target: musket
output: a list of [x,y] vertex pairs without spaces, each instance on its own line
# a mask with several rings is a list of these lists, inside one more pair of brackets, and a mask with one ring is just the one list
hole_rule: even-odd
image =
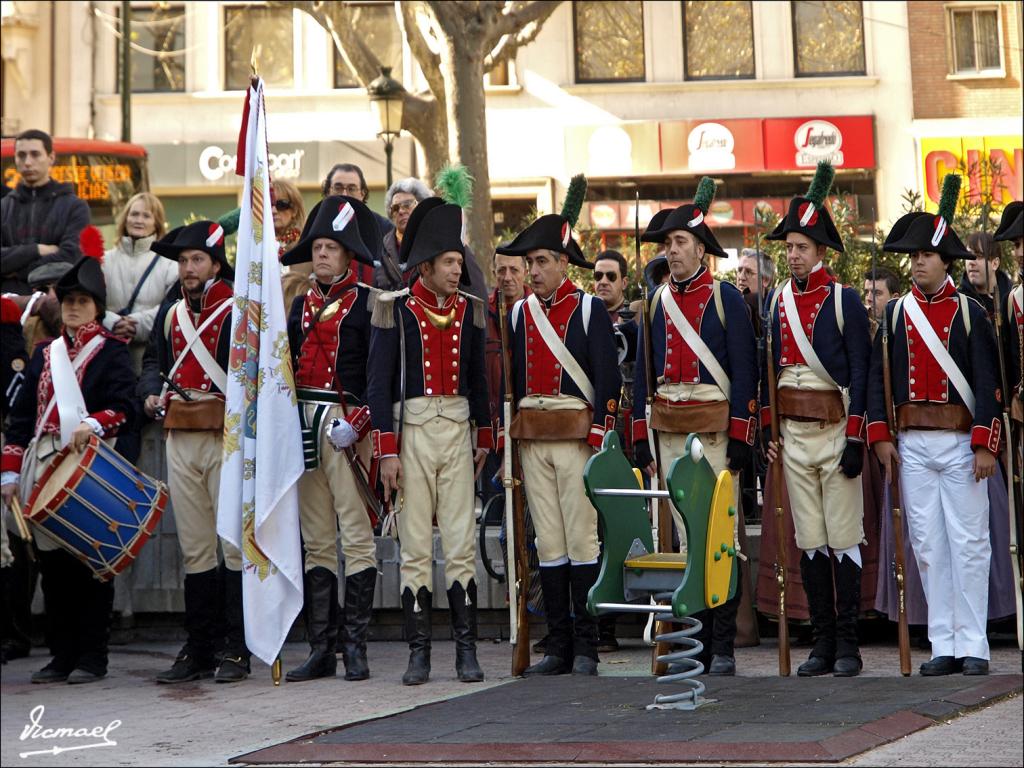
[[[776,459],[770,463],[776,542],[776,555],[775,574],[778,590],[778,663],[780,676],[789,676],[791,672],[788,621],[786,609],[787,551],[787,539],[781,502],[781,486],[782,482],[780,433],[777,403],[777,384],[774,366],[772,338],[773,334],[773,320],[762,305],[762,326],[766,349],[766,363],[771,433],[771,438],[777,449]],[[761,235],[757,218],[755,215],[756,241],[756,251],[761,252]]]
[[1006,436],[1005,445],[1004,468],[1006,477],[1008,497],[1008,522],[1011,534],[1009,544],[1015,579],[1014,592],[1016,607],[1016,623],[1018,646],[1020,650],[1024,650],[1024,601],[1022,594],[1021,565],[1019,555],[1018,531],[1016,525],[1016,510],[1021,503],[1017,485],[1014,481],[1014,459],[1012,447],[1012,422],[1008,408],[1012,397],[1008,383],[1006,363],[1002,337],[1003,308],[998,278],[993,282],[989,260],[985,257],[986,281],[988,291],[992,293],[994,304],[994,322],[1000,375],[999,384],[1003,395],[1001,399],[1003,428]]
[[[908,677],[911,673],[911,657],[908,619],[906,609],[905,576],[906,570],[899,474],[898,470],[892,472],[888,478],[890,489],[890,502],[893,531],[895,577],[897,593],[897,615],[899,660],[901,674]],[[887,425],[894,443],[896,434],[895,417],[889,361],[888,317],[887,308],[883,310],[881,319],[878,318],[877,307],[872,294],[872,305],[876,323],[882,335],[883,381]],[[877,253],[875,233],[875,216],[872,208],[871,222],[872,230],[872,287],[877,284],[878,277],[875,270]]]
[[529,587],[529,571],[526,541],[525,514],[521,470],[517,448],[511,435],[511,425],[515,409],[511,376],[511,349],[508,336],[506,302],[499,286],[499,325],[501,337],[504,393],[503,412],[505,427],[505,435],[503,455],[503,483],[505,496],[507,550],[507,568],[510,609],[510,634],[513,642],[512,675],[519,676],[530,665],[529,622],[527,599]]

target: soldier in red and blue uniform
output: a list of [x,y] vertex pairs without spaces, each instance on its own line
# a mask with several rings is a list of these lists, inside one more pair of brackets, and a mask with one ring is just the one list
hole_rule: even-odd
[[[133,396],[135,378],[126,343],[105,331],[100,323],[105,313],[106,289],[99,259],[86,256],[79,260],[56,284],[56,294],[60,302],[63,330],[57,339],[37,347],[25,371],[25,381],[10,413],[0,465],[0,494],[7,506],[19,488],[32,489],[65,446],[81,453],[93,433],[107,442],[130,430],[137,417]],[[91,683],[106,677],[108,664],[108,640],[114,593],[113,581],[98,581],[90,569],[49,537],[38,532],[33,535],[38,552],[52,661],[32,675],[32,683]],[[86,410],[78,424],[62,424],[60,409],[52,404],[69,391],[53,378],[58,342],[75,368],[76,383]],[[130,462],[137,458],[137,451],[125,456]]]
[[[173,684],[215,675],[217,682],[240,682],[250,673],[250,655],[245,643],[242,598],[242,552],[216,534],[216,513],[222,455],[224,404],[232,316],[233,270],[225,255],[223,226],[214,221],[202,220],[173,230],[152,246],[154,252],[179,263],[179,292],[159,308],[144,358],[138,390],[148,416],[163,420],[170,497],[183,558],[186,641],[171,668],[157,675],[158,683]],[[168,389],[161,375],[168,377],[176,387]],[[217,595],[223,593],[223,608]]]
[[304,606],[307,634],[312,651],[304,663],[286,674],[287,681],[303,681],[335,675],[338,622],[338,574],[337,533],[340,529],[345,566],[345,606],[341,627],[345,680],[363,680],[369,678],[366,641],[377,577],[376,548],[367,505],[370,419],[366,398],[366,362],[369,355],[371,288],[357,281],[355,262],[371,265],[379,255],[381,236],[375,216],[363,202],[346,196],[328,196],[313,209],[298,243],[283,257],[282,264],[312,263],[312,284],[304,295],[296,297],[290,310],[288,328],[294,366],[306,471],[299,480],[300,520],[305,557]]
[[956,259],[973,259],[950,224],[961,184],[958,175],[946,176],[938,214],[913,211],[896,222],[884,244],[885,251],[910,254],[913,286],[909,295],[889,302],[886,308],[892,393],[898,436],[890,432],[884,385],[882,335],[876,336],[871,361],[868,438],[887,475],[899,471],[903,507],[928,606],[928,631],[933,657],[920,667],[921,675],[988,674],[990,653],[986,630],[991,554],[987,478],[994,474],[1002,437],[1001,400],[994,332],[982,305],[957,291],[948,273]]
[[474,467],[480,468],[493,444],[484,361],[486,304],[463,290],[469,283],[465,260],[463,209],[440,198],[429,198],[418,205],[409,219],[399,257],[416,275],[410,288],[378,295],[373,309],[368,374],[368,398],[371,414],[373,453],[379,464],[386,499],[399,493],[398,529],[401,546],[401,596],[410,655],[403,685],[425,684],[430,671],[433,539],[433,520],[436,516],[444,554],[448,604],[456,649],[456,671],[461,682],[478,682],[484,677],[476,658],[475,508]]
[[[807,195],[792,199],[786,216],[766,239],[784,241],[791,276],[772,296],[769,321],[773,358],[771,362],[777,372],[777,408],[781,434],[783,470],[790,500],[797,547],[801,550],[800,570],[815,641],[809,659],[797,669],[800,676],[857,676],[862,668],[857,632],[863,562],[861,548],[864,541],[862,473],[865,447],[865,419],[870,340],[869,318],[856,290],[837,283],[824,266],[827,248],[843,253],[843,245],[825,203],[835,172],[828,163],[820,163]],[[762,427],[769,425],[768,386],[762,386]],[[777,461],[776,446],[770,445],[769,458]]]
[[[714,472],[731,471],[736,488],[739,471],[749,462],[757,427],[757,384],[756,345],[753,329],[743,297],[734,285],[714,280],[705,262],[705,254],[728,257],[704,220],[714,196],[714,182],[706,176],[700,182],[694,204],[686,204],[654,218],[641,240],[664,245],[672,279],[655,290],[650,301],[650,332],[655,382],[650,428],[658,431],[661,467],[657,467],[650,448],[649,426],[646,418],[633,418],[637,463],[651,475],[660,469],[664,473],[683,452],[688,434],[698,433]],[[710,674],[731,675],[735,673],[734,648],[737,612],[742,586],[728,602],[701,615],[710,648],[706,660]],[[650,367],[646,359],[645,327],[641,332],[633,395],[634,404],[646,403]],[[704,347],[687,342],[680,318],[700,337]]]
[[[572,235],[572,213],[543,215],[509,243],[497,247],[499,254],[526,256],[533,294],[515,303],[510,313],[511,379],[517,409],[508,433],[519,442],[525,491],[535,529],[548,632],[543,659],[525,670],[523,675],[598,674],[598,622],[587,610],[587,596],[598,575],[600,550],[596,511],[585,494],[582,475],[587,460],[600,448],[606,432],[614,429],[622,383],[611,320],[603,302],[579,289],[567,276],[568,264],[592,270]],[[566,199],[574,197],[571,187]]]

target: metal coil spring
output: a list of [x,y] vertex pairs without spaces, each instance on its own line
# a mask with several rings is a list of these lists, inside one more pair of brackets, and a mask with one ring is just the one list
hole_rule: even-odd
[[657,684],[679,684],[687,688],[676,693],[656,695],[654,703],[648,705],[646,709],[672,709],[693,710],[708,702],[701,696],[705,691],[704,683],[696,679],[704,670],[704,666],[696,657],[703,651],[703,643],[694,637],[702,631],[703,623],[693,616],[677,617],[669,610],[654,614],[654,621],[684,625],[682,629],[655,636],[655,642],[683,646],[680,650],[658,656],[656,660],[682,671],[672,671],[657,678]]

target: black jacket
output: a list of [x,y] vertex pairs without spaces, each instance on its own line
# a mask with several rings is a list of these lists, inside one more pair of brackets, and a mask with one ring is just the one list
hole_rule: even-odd
[[[41,264],[59,261],[73,262],[79,257],[79,233],[91,222],[87,203],[75,196],[73,184],[51,181],[41,187],[30,187],[21,183],[0,202],[0,238],[3,244],[0,253],[2,282],[0,290],[22,294],[30,293],[27,277],[30,271]],[[57,245],[60,251],[48,256],[39,256],[38,244]]]

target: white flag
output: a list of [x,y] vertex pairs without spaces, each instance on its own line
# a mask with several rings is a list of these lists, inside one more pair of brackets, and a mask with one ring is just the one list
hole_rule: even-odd
[[303,471],[303,454],[272,210],[263,83],[259,80],[248,92],[243,116],[236,173],[245,177],[238,234],[222,464],[218,510],[218,534],[240,548],[243,554],[243,597],[246,644],[252,653],[270,665],[276,658],[303,603],[301,544],[299,530],[297,482]]

